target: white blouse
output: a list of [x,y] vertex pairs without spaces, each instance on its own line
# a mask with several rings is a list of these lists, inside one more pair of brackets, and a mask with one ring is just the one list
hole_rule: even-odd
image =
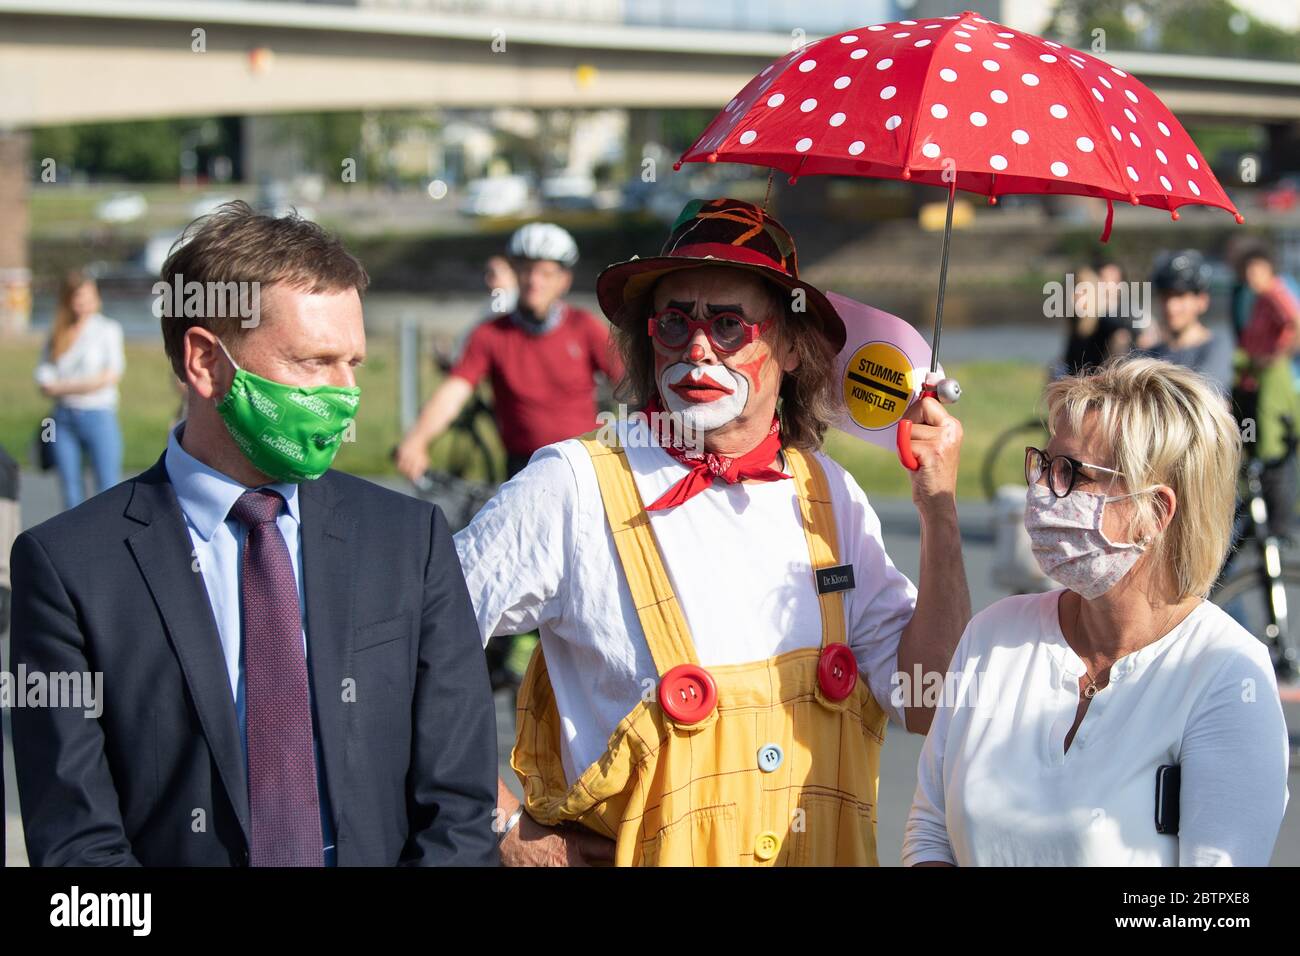
[[[1161,639],[1114,662],[1109,684],[1095,695],[1067,752],[1063,743],[1076,715],[1083,662],[1065,641],[1058,620],[1059,589],[1048,593],[1004,598],[971,619],[954,655],[948,691],[937,710],[918,764],[918,783],[905,834],[903,864],[940,860],[959,865],[1268,865],[1287,802],[1288,737],[1268,650],[1220,608],[1205,600]],[[1154,823],[1157,768],[1170,763],[1181,766],[1180,830],[1177,836],[1157,834]]]
[[[35,380],[41,385],[64,381],[89,378],[111,371],[121,375],[125,369],[124,340],[122,326],[117,322],[98,313],[84,319],[85,324],[67,350],[55,361],[50,361],[47,344],[42,360],[35,372]],[[57,403],[73,409],[112,409],[118,406],[119,394],[117,385],[107,385],[91,392],[65,395],[58,398]]]

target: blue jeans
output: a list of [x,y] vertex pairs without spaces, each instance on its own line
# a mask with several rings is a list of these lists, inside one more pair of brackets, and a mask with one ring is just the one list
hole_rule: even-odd
[[56,407],[53,417],[55,425],[53,448],[65,508],[72,508],[85,498],[82,474],[82,451],[89,456],[94,478],[95,495],[120,482],[123,449],[121,434],[115,409],[75,409],[60,405]]

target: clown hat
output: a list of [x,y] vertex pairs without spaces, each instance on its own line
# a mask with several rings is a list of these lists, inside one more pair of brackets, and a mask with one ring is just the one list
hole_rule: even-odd
[[607,266],[597,278],[597,298],[604,313],[613,323],[643,322],[644,316],[628,316],[621,311],[626,303],[649,293],[658,279],[671,272],[704,266],[725,266],[745,269],[783,289],[804,291],[804,315],[838,353],[847,338],[843,323],[822,291],[798,278],[797,256],[794,241],[788,231],[756,204],[728,198],[691,200],[674,222],[669,238],[658,256],[632,259]]

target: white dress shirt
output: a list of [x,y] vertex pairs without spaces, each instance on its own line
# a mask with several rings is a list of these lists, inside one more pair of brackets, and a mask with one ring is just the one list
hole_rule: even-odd
[[[1063,741],[1076,716],[1083,661],[1066,643],[1058,620],[1059,589],[1048,593],[1004,598],[971,619],[951,662],[952,691],[937,709],[919,761],[917,788],[906,828],[903,864],[938,860],[961,865],[1268,865],[1287,801],[1288,737],[1268,650],[1220,608],[1205,600],[1168,634],[1113,663],[1109,682],[1092,700],[1067,753]],[[1177,836],[1155,832],[1156,769],[1164,764],[1181,767],[1180,827]]]
[[[560,719],[562,759],[570,783],[604,753],[612,730],[657,683],[658,677],[613,543],[591,457],[578,441],[571,439],[538,449],[527,467],[502,487],[455,541],[483,638],[539,630]],[[794,483],[780,480],[729,484],[719,481],[678,507],[650,513],[650,524],[703,666],[757,662],[800,648],[821,644],[820,608]],[[856,588],[844,591],[846,638],[879,705],[900,726],[903,712],[889,701],[899,639],[915,608],[916,590],[885,554],[878,519],[861,488],[837,463],[818,451],[816,456],[827,476],[837,528],[840,564],[853,564]],[[642,502],[652,502],[688,471],[662,449],[646,444],[643,425],[636,425],[627,455]]]

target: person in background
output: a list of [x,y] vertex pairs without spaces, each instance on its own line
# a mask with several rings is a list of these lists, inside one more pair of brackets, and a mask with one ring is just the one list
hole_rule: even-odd
[[0,637],[7,636],[9,627],[9,611],[11,600],[11,585],[10,550],[21,528],[19,493],[20,470],[18,462],[0,445]]
[[1123,280],[1123,271],[1115,262],[1101,261],[1094,267],[1083,267],[1075,273],[1074,300],[1064,357],[1053,368],[1051,378],[1077,374],[1102,364],[1113,356],[1127,354],[1134,346],[1134,330],[1131,316],[1125,316],[1120,306],[1119,288]]
[[1242,236],[1229,243],[1228,259],[1234,264],[1236,279],[1232,290],[1230,307],[1234,333],[1238,341],[1251,318],[1257,295],[1247,274],[1250,270],[1257,280],[1261,277],[1259,267],[1252,264],[1262,259],[1269,266],[1264,272],[1273,270],[1293,297],[1300,301],[1300,286],[1293,277],[1273,267],[1273,258],[1267,247],[1254,237]]
[[445,375],[459,360],[470,337],[478,326],[499,316],[513,312],[518,304],[518,282],[508,259],[502,255],[492,255],[484,263],[484,282],[489,294],[487,309],[480,318],[454,336],[450,347],[445,346],[445,340],[435,343],[434,352],[435,363]]
[[118,384],[126,368],[121,325],[101,314],[101,301],[95,281],[84,272],[69,272],[62,280],[52,330],[34,376],[42,394],[54,400],[54,425],[53,446],[64,507],[71,508],[83,501],[82,454],[91,458],[95,495],[119,482],[122,462],[122,436],[117,418]]
[[1157,258],[1151,278],[1156,297],[1155,310],[1161,335],[1160,341],[1140,353],[1198,371],[1217,384],[1225,396],[1230,393],[1233,379],[1233,342],[1225,335],[1215,333],[1201,321],[1210,304],[1209,288],[1211,268],[1199,251],[1188,249],[1163,253]]
[[1074,296],[1073,305],[1067,318],[1068,326],[1064,356],[1055,368],[1053,377],[1076,374],[1087,367],[1104,361],[1104,357],[1096,342],[1098,316],[1095,306],[1095,293],[1098,277],[1094,271],[1086,267],[1075,272]]
[[517,307],[519,291],[518,281],[508,259],[501,255],[492,255],[485,264],[484,281],[491,295],[488,312],[493,315],[509,314]]
[[[1094,374],[1065,378],[1048,386],[1045,402],[1051,436],[1045,450],[1026,448],[1026,524],[1037,560],[1061,588],[1046,593],[1002,598],[970,620],[948,667],[944,685],[963,689],[938,705],[918,763],[918,783],[905,831],[903,865],[1189,866],[1269,864],[1288,799],[1288,736],[1269,650],[1207,597],[1231,540],[1241,436],[1225,404],[1202,375],[1149,357],[1107,363]],[[1181,800],[1176,834],[1156,830],[1157,777],[1170,765],[1179,768]]]
[[1268,511],[1269,534],[1288,539],[1297,496],[1296,442],[1300,434],[1300,395],[1296,391],[1293,361],[1298,343],[1297,328],[1300,323],[1300,304],[1276,271],[1270,253],[1259,247],[1247,251],[1238,262],[1238,276],[1252,297],[1248,317],[1240,335],[1239,374],[1233,396],[1240,418],[1256,423],[1256,440],[1246,446],[1246,453],[1263,461],[1262,488]]
[[[496,426],[507,452],[506,475],[508,481],[525,466],[536,449],[596,428],[596,371],[615,382],[622,374],[622,366],[611,348],[608,325],[590,313],[564,303],[578,256],[577,244],[566,230],[551,223],[532,223],[517,229],[507,244],[509,278],[500,270],[501,256],[488,260],[484,276],[492,295],[491,309],[498,314],[473,327],[444,381],[434,393],[394,454],[399,471],[414,482],[429,468],[428,446],[452,424],[484,376],[491,382]],[[495,638],[485,649],[494,686],[518,687],[537,639],[532,633]]]
[[[11,547],[19,532],[21,525],[19,501],[19,485],[20,469],[17,461],[0,444],[0,641],[8,636],[12,590],[10,560]],[[0,866],[7,859],[6,826],[0,824]],[[4,791],[4,786],[0,783],[0,820],[7,821]],[[3,729],[0,725],[0,767],[5,760],[5,749]]]
[[507,452],[507,479],[516,475],[539,447],[587,432],[597,426],[594,374],[600,372],[613,381],[622,375],[621,365],[610,347],[608,325],[587,311],[565,304],[579,252],[569,232],[551,223],[532,223],[514,232],[507,246],[510,263],[518,281],[518,302],[514,309],[473,329],[457,362],[427,403],[395,452],[398,471],[415,481],[429,468],[428,446],[453,422],[482,379],[491,382],[497,427]]
[[1256,249],[1243,256],[1239,268],[1241,278],[1254,297],[1245,326],[1241,333],[1240,345],[1256,363],[1266,363],[1283,356],[1289,356],[1296,351],[1297,329],[1300,324],[1300,301],[1277,272],[1271,255],[1263,249]]

